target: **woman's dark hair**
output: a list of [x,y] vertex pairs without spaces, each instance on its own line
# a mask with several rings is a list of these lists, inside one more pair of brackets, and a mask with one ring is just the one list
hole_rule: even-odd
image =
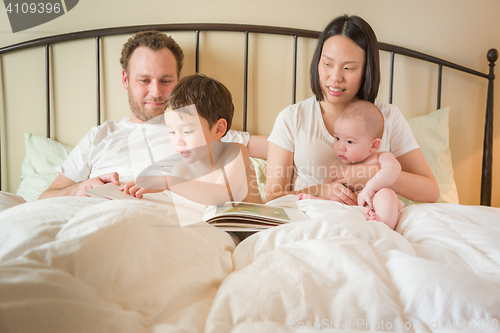
[[357,16],[352,16],[344,15],[334,19],[328,24],[319,37],[315,52],[311,63],[310,72],[310,78],[311,88],[318,101],[322,101],[324,98],[320,83],[318,68],[324,43],[329,38],[336,35],[340,35],[349,38],[365,51],[366,57],[365,71],[362,83],[356,96],[361,100],[365,100],[373,103],[378,93],[380,78],[379,49],[376,36],[370,25],[364,20]]

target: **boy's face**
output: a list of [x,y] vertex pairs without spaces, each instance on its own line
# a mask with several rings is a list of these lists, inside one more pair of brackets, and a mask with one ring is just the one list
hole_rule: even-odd
[[373,148],[374,141],[369,134],[365,125],[358,120],[354,119],[339,119],[335,122],[334,129],[334,151],[337,157],[345,164],[353,164],[362,162],[372,154],[377,149]]
[[208,155],[208,143],[221,140],[217,137],[216,126],[210,128],[207,120],[199,116],[194,105],[187,106],[190,114],[178,112],[168,108],[165,111],[165,122],[170,134],[171,142],[172,146],[180,155],[185,163],[193,163]]

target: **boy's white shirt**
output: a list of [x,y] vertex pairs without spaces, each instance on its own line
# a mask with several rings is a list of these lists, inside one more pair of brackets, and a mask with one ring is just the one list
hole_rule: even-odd
[[[220,143],[222,150],[219,155],[214,157],[213,171],[206,173],[202,172],[202,174],[193,177],[193,169],[194,165],[186,165],[182,160],[175,165],[172,169],[172,174],[177,177],[189,179],[198,182],[202,182],[219,185],[223,185],[220,187],[211,187],[215,191],[211,194],[215,196],[222,202],[233,201],[243,201],[248,194],[247,181],[247,175],[244,158],[241,149],[245,148],[235,143]],[[184,193],[185,182],[184,184],[170,186],[170,191],[174,193],[180,194]],[[197,166],[205,170],[212,169],[208,159],[205,164]],[[184,187],[181,190],[180,186]],[[229,185],[229,190],[226,189]],[[230,189],[231,195],[229,194]]]
[[[120,182],[125,183],[136,178],[142,171],[154,162],[176,154],[170,143],[168,131],[164,124],[138,124],[130,122],[127,117],[120,121],[110,120],[99,126],[94,126],[72,151],[66,161],[60,166],[54,167],[57,172],[64,175],[76,183],[111,172],[119,172]],[[229,131],[221,140],[228,142],[237,142],[247,146],[251,134],[245,132]]]

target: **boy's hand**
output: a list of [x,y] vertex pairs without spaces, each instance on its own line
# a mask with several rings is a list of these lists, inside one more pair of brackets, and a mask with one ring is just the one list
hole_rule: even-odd
[[365,187],[358,195],[358,205],[364,207],[366,204],[372,210],[373,210],[373,206],[372,199],[375,194],[375,190],[369,187]]
[[125,193],[138,198],[141,199],[145,193],[156,193],[164,191],[162,190],[156,190],[152,189],[142,188],[137,185],[136,184],[135,180],[131,180],[133,181],[128,182],[119,189],[125,192]]

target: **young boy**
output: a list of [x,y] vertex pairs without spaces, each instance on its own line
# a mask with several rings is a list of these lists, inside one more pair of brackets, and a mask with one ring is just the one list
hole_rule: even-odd
[[234,112],[234,108],[229,90],[218,81],[197,73],[182,79],[171,92],[165,103],[165,123],[170,133],[171,143],[177,154],[173,159],[177,161],[171,169],[165,172],[164,165],[171,165],[172,158],[155,163],[140,174],[136,180],[123,185],[124,192],[140,198],[146,193],[161,192],[165,189],[201,204],[217,206],[230,201],[238,201],[262,203],[258,188],[254,169],[245,146],[235,143],[224,143],[220,140],[230,128]]
[[[395,192],[389,188],[398,178],[402,167],[391,152],[376,152],[379,148],[384,129],[384,119],[379,109],[372,103],[365,101],[355,101],[347,106],[337,118],[334,127],[334,149],[337,159],[329,169],[334,171],[345,166],[358,163],[371,164],[380,164],[381,168],[366,184],[363,190],[358,193],[358,206],[368,206],[365,211],[368,220],[375,220],[383,222],[392,229],[397,225],[398,213],[402,206]],[[308,195],[300,194],[299,199],[312,198]]]

